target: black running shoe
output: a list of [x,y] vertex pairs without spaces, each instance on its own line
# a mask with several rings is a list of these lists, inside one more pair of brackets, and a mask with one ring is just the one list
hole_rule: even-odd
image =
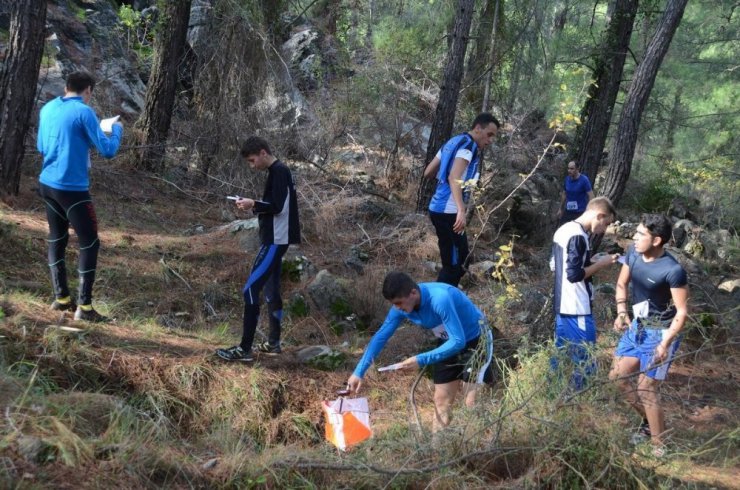
[[235,346],[227,349],[216,349],[216,355],[227,361],[254,362],[254,359],[250,351],[246,351],[239,346]]
[[261,353],[272,355],[276,355],[281,354],[282,351],[280,345],[274,346],[268,342],[263,342],[257,346],[257,350]]
[[93,323],[106,323],[111,320],[107,317],[100,314],[93,309],[89,310],[84,310],[78,307],[75,312],[74,316],[74,320],[79,321],[85,321]]
[[61,303],[55,299],[50,308],[55,311],[74,311],[77,309],[77,305],[74,300],[70,300],[69,302],[65,303]]

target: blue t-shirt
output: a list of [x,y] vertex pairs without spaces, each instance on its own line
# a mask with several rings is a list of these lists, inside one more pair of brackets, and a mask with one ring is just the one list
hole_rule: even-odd
[[384,322],[371,340],[366,350],[354,371],[354,375],[362,378],[371,364],[382,350],[387,342],[404,320],[408,320],[424,329],[433,330],[434,334],[446,341],[434,349],[417,355],[418,365],[423,366],[439,362],[460,352],[468,342],[480,337],[481,323],[486,322],[483,314],[461,290],[446,283],[418,283],[421,296],[420,304],[417,310],[407,313],[393,306],[389,311]]
[[112,133],[109,137],[102,131],[94,111],[78,96],[71,97],[58,97],[45,104],[40,113],[37,149],[43,156],[43,167],[38,180],[43,184],[56,189],[71,191],[85,191],[89,189],[89,180],[88,171],[90,163],[89,151],[93,146],[104,158],[112,158],[116,153],[120,145],[123,129],[119,124],[113,124]]
[[[464,133],[454,137],[447,141],[436,155],[440,160],[440,167],[437,174],[437,185],[435,193],[430,201],[429,210],[438,213],[456,214],[458,210],[452,194],[449,182],[449,175],[456,158],[461,158],[470,162],[462,176],[463,183],[478,179],[479,154],[477,145],[469,133]],[[463,202],[467,204],[470,194],[469,189],[463,188]]]
[[569,175],[565,177],[564,185],[564,189],[566,196],[565,211],[570,212],[576,212],[580,213],[584,212],[588,203],[588,192],[592,191],[592,187],[587,175],[581,174],[577,179],[571,179]]
[[654,325],[661,328],[668,328],[676,313],[676,309],[672,302],[671,288],[679,288],[687,285],[688,281],[686,272],[674,257],[666,252],[664,255],[650,262],[645,262],[642,255],[634,251],[634,247],[632,245],[628,250],[626,256],[626,264],[630,269],[632,292],[632,305],[646,304],[647,314],[643,317],[647,326]]

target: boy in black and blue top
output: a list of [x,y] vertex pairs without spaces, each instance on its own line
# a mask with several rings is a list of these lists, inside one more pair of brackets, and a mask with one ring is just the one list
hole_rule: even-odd
[[[618,254],[607,255],[593,262],[589,247],[589,235],[604,233],[609,224],[615,219],[615,210],[608,198],[600,197],[589,202],[584,213],[574,221],[568,222],[558,228],[553,238],[552,253],[555,276],[553,301],[555,317],[555,332],[554,339],[556,348],[567,354],[575,368],[570,379],[570,388],[577,390],[583,389],[587,378],[595,369],[595,365],[591,358],[589,351],[596,344],[596,329],[592,313],[592,275],[618,261]],[[558,357],[552,357],[551,362],[551,370],[558,373],[561,368]]]
[[[661,215],[644,215],[633,237],[634,245],[628,252],[618,280],[616,289],[617,317],[614,323],[614,329],[624,333],[616,349],[610,378],[617,381],[627,400],[644,419],[637,436],[650,436],[654,447],[654,454],[661,457],[664,453],[662,437],[665,431],[664,415],[659,392],[660,384],[665,378],[681,339],[681,332],[688,315],[688,279],[685,271],[675,258],[665,252],[664,247],[672,235],[672,226],[669,219]],[[628,288],[632,284],[632,321],[628,305]],[[633,374],[640,372],[636,391],[632,384]]]
[[465,271],[465,266],[469,252],[467,237],[465,233],[466,219],[466,207],[470,193],[470,186],[475,185],[479,177],[478,167],[481,153],[490,144],[497,133],[500,124],[494,116],[488,113],[481,113],[474,119],[471,131],[455,136],[446,142],[426,168],[423,175],[428,179],[436,175],[437,187],[429,206],[429,214],[437,235],[442,264],[437,281],[457,286]]
[[283,311],[280,286],[281,261],[290,244],[300,244],[299,219],[295,183],[289,168],[282,162],[272,155],[270,147],[264,139],[253,136],[246,140],[241,150],[242,157],[256,170],[268,170],[268,175],[261,200],[242,198],[237,199],[236,204],[239,209],[253,211],[258,216],[261,247],[257,254],[249,277],[242,291],[245,303],[243,321],[243,335],[240,345],[216,351],[217,355],[225,360],[248,362],[254,361],[251,353],[260,311],[260,293],[263,288],[268,309],[270,329],[267,341],[258,346],[259,351],[269,354],[281,354],[280,337]]
[[[383,284],[383,295],[392,305],[383,324],[371,340],[365,352],[347,383],[348,389],[356,393],[360,390],[366,372],[400,325],[407,320],[420,327],[431,331],[439,340],[435,349],[413,356],[396,365],[396,370],[432,365],[435,388],[435,430],[450,424],[451,406],[458,392],[462,390],[467,406],[474,405],[477,388],[482,384],[494,381],[491,366],[493,350],[493,337],[483,314],[461,290],[445,283],[416,283],[403,272],[392,272],[387,274]],[[475,356],[479,340],[485,344],[480,356]]]
[[[92,308],[92,292],[96,269],[99,244],[96,215],[89,189],[90,149],[94,147],[104,158],[112,158],[120,146],[123,130],[120,122],[113,123],[110,135],[106,135],[101,128],[97,116],[89,104],[95,83],[91,75],[85,72],[74,72],[67,77],[64,96],[56,98],[45,104],[40,113],[37,148],[43,157],[43,165],[39,180],[39,193],[45,202],[49,227],[48,256],[55,296],[52,308],[59,311],[75,311],[74,320],[100,322],[108,320]],[[70,224],[78,237],[80,250],[78,264],[79,281],[78,306],[71,297],[67,281],[65,259]]]

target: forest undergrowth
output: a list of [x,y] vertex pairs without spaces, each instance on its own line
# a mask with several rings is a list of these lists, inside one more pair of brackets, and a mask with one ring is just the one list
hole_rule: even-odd
[[[414,189],[394,187],[383,199],[354,186],[327,182],[323,173],[307,166],[298,170],[305,242],[299,249],[316,270],[327,269],[348,283],[347,308],[368,323],[362,328],[338,330],[328,314],[313,310],[288,316],[285,327],[285,352],[281,357],[259,358],[254,366],[224,364],[213,355],[214,348],[235,344],[241,328],[241,288],[254,252],[240,250],[237,240],[219,226],[236,217],[221,196],[225,188],[184,181],[175,185],[115,166],[97,171],[94,190],[103,245],[96,288],[96,305],[116,321],[109,325],[76,325],[51,311],[45,254],[46,222],[30,176],[13,207],[0,207],[0,289],[0,486],[15,488],[86,488],[112,486],[123,488],[491,488],[553,487],[564,488],[733,488],[738,482],[737,347],[732,328],[719,311],[711,318],[692,316],[690,329],[664,390],[667,409],[669,456],[656,460],[646,446],[631,446],[628,439],[637,422],[606,377],[617,334],[610,333],[612,296],[605,287],[597,292],[598,373],[584,393],[569,393],[561,376],[549,374],[551,320],[547,302],[531,302],[532,295],[547,296],[551,287],[546,265],[547,248],[500,238],[497,242],[481,237],[479,254],[500,258],[497,278],[477,277],[466,283],[466,291],[486,312],[497,332],[498,381],[474,409],[456,409],[453,424],[441,434],[431,435],[432,382],[425,375],[369,373],[366,392],[372,412],[374,438],[342,454],[325,441],[320,403],[342,386],[387,307],[378,290],[387,269],[402,268],[423,282],[434,278],[427,264],[437,255],[433,231],[424,216],[411,213]],[[417,329],[401,328],[380,361],[394,362],[430,343]],[[328,371],[301,364],[294,355],[302,345],[327,344],[344,356]],[[284,298],[302,294],[312,276],[285,276]],[[367,257],[362,275],[347,267],[342,260],[353,245]],[[68,264],[76,264],[76,243],[70,243]],[[603,273],[596,281],[607,285],[615,279]]]

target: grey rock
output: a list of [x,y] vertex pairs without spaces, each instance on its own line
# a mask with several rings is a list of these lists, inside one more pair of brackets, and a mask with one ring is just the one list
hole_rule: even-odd
[[221,226],[219,229],[226,229],[236,237],[242,250],[249,251],[253,251],[258,249],[260,245],[258,218],[252,218],[250,219],[234,221],[226,225]]
[[96,1],[87,3],[89,7],[83,19],[78,17],[68,2],[53,2],[48,5],[47,20],[50,35],[49,40],[52,47],[48,61],[42,64],[39,75],[38,100],[42,104],[54,97],[64,93],[64,77],[74,70],[85,69],[91,72],[98,82],[92,103],[99,112],[106,116],[117,114],[135,116],[143,109],[146,88],[139,75],[137,61],[125,44],[125,36],[121,35],[119,20],[113,2]]
[[428,261],[428,260],[422,262],[422,267],[427,271],[433,273],[437,273],[441,270],[442,266],[441,263],[440,263],[433,261]]
[[704,275],[704,271],[690,255],[682,250],[672,247],[666,247],[666,250],[677,260],[687,273],[694,276],[700,276]]
[[706,250],[704,245],[699,238],[691,238],[682,248],[683,251],[695,258],[701,258],[705,251]]
[[312,281],[307,288],[308,295],[319,310],[325,313],[331,312],[333,306],[346,301],[347,293],[346,287],[342,283],[342,282],[326,270],[321,270]]
[[352,246],[350,250],[349,258],[345,259],[345,265],[351,269],[359,274],[364,274],[364,267],[369,257],[367,253],[363,251],[357,246]]
[[736,290],[740,289],[740,279],[731,279],[733,280],[728,280],[721,283],[718,287],[718,289],[725,292],[732,293]]
[[321,75],[321,68],[322,64],[321,51],[319,43],[319,32],[310,27],[305,27],[292,35],[283,45],[282,49],[284,56],[287,60],[291,70],[295,75],[298,87],[302,89],[313,89],[319,86]]
[[488,260],[483,261],[472,264],[468,267],[468,271],[470,275],[474,279],[479,282],[486,282],[492,280],[492,273],[495,267],[495,262]]
[[679,219],[673,226],[673,240],[676,247],[680,247],[684,246],[689,238],[694,234],[694,230],[695,226],[694,223],[687,219]]
[[51,446],[38,437],[29,435],[22,435],[17,439],[18,451],[25,460],[30,462],[39,463],[44,461],[47,451]]
[[325,345],[315,345],[306,347],[300,350],[296,353],[296,357],[300,362],[304,363],[308,362],[312,359],[320,356],[332,354],[332,350],[329,346]]
[[210,0],[192,0],[187,36],[187,41],[193,49],[197,51],[202,43],[208,40],[207,28],[212,16],[213,8]]
[[614,225],[614,234],[621,238],[632,238],[634,235],[638,225],[637,223],[625,222],[616,222]]
[[680,219],[696,220],[696,215],[693,211],[699,209],[699,201],[695,199],[684,197],[676,197],[671,202],[668,212],[669,216],[674,216]]
[[218,464],[219,460],[218,458],[213,458],[205,462],[201,467],[201,469],[205,471],[212,469]]

